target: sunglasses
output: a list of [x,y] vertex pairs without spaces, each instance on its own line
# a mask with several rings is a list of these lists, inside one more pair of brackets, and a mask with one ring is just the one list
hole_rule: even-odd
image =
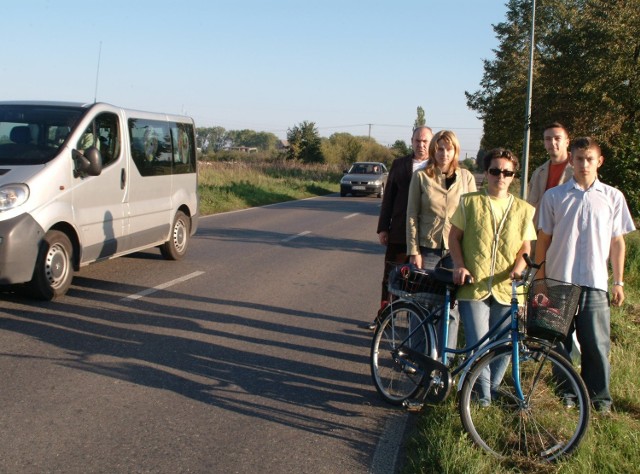
[[490,168],[488,171],[490,175],[496,176],[500,176],[501,173],[505,178],[513,177],[516,174],[515,171],[507,170],[503,170],[496,168]]

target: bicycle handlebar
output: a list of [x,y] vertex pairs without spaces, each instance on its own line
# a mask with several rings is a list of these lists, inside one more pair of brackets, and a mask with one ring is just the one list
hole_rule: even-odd
[[531,259],[528,253],[523,254],[523,258],[527,264],[527,268],[525,270],[522,274],[515,274],[513,280],[523,280],[527,279],[532,269],[539,270],[544,263],[544,261],[538,264],[531,260]]
[[544,262],[542,262],[539,264],[537,264],[531,260],[530,255],[526,253],[522,255],[524,259],[527,264],[528,267],[536,269],[540,269]]

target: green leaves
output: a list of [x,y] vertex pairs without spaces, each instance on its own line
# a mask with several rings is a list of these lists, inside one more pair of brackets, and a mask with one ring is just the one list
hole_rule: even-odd
[[324,160],[320,147],[321,141],[319,134],[314,122],[303,121],[303,122],[295,126],[287,131],[287,138],[289,145],[289,150],[288,155],[289,159],[298,160],[304,163],[322,163]]
[[[627,195],[632,212],[637,215],[640,208],[640,201],[634,194],[640,187],[637,174],[631,173],[640,154],[638,139],[640,127],[640,0],[537,0],[534,75],[531,117],[531,166],[535,166],[546,158],[541,137],[544,128],[549,122],[558,121],[568,127],[571,137],[590,135],[600,142],[606,162],[601,170],[604,181],[619,188]],[[522,151],[525,121],[525,109],[532,0],[510,0],[507,4],[506,20],[493,27],[500,42],[493,59],[485,61],[485,70],[478,92],[466,93],[468,106],[484,119],[483,150],[503,145],[518,154]],[[629,170],[624,176],[621,169]]]

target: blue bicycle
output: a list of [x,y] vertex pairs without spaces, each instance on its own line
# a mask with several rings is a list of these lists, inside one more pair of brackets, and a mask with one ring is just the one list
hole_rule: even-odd
[[[445,400],[451,392],[454,378],[458,377],[459,410],[463,426],[475,443],[496,456],[522,456],[553,461],[569,454],[579,445],[588,428],[590,409],[589,397],[584,383],[569,361],[554,350],[555,341],[566,335],[577,307],[581,287],[549,279],[533,280],[537,266],[525,255],[528,267],[522,276],[512,281],[511,311],[476,344],[460,349],[438,346],[437,341],[447,341],[450,309],[454,301],[456,288],[447,272],[418,270],[410,265],[401,265],[391,271],[389,288],[396,298],[383,312],[372,342],[370,362],[373,380],[378,393],[389,403],[413,408]],[[491,369],[505,371],[499,386],[491,386],[490,401],[479,394],[486,393]],[[518,292],[526,294],[526,306],[518,303]]]

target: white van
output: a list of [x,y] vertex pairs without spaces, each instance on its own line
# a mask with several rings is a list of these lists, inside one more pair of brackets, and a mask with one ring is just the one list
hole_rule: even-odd
[[157,246],[165,258],[175,260],[184,256],[190,239],[197,229],[199,213],[197,184],[195,125],[190,117],[127,110],[104,103],[83,104],[48,102],[0,102],[0,285],[25,283],[32,297],[49,300],[64,295],[70,286],[74,270],[91,263]]

